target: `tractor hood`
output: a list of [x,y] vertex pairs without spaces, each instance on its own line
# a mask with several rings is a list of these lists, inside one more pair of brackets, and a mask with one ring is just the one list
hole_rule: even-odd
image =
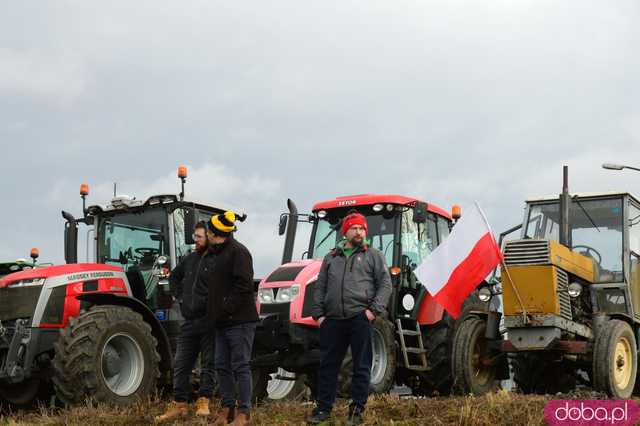
[[[259,295],[256,305],[261,315],[277,313],[294,323],[317,327],[317,323],[311,318],[315,285],[322,261],[314,259],[295,261],[283,264],[262,280],[259,286]],[[299,287],[298,294],[291,300],[278,298],[278,293],[294,286]],[[261,298],[266,294],[270,299],[269,303],[266,298],[261,302]]]
[[310,281],[316,279],[319,272],[322,261],[320,260],[310,259],[312,260],[307,260],[293,261],[282,265],[275,270],[260,282],[260,286],[275,287],[280,287],[284,284],[291,285],[295,283],[303,285],[308,283]]
[[59,265],[42,268],[38,268],[17,272],[6,276],[0,279],[0,288],[4,288],[13,283],[24,280],[31,280],[54,277],[65,275],[70,275],[70,280],[77,277],[76,281],[82,281],[86,279],[92,279],[101,278],[98,274],[111,271],[116,272],[123,272],[123,268],[112,265],[89,263],[83,264],[71,264]]

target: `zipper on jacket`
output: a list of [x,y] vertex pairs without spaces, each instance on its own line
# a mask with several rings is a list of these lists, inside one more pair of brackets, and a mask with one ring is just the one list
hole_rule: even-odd
[[191,302],[192,304],[191,309],[193,309],[195,304],[194,302],[195,292],[195,288],[197,284],[201,267],[202,262],[205,256],[206,256],[206,252],[201,255],[198,265],[198,266],[194,280],[192,284],[191,295]]
[[[344,282],[347,269],[347,266],[349,266],[349,261],[350,263],[351,259],[355,253],[352,253],[352,255],[348,257],[345,254],[345,264],[342,277],[341,290],[342,313],[343,318],[346,318],[344,304]],[[353,262],[351,262],[350,272],[352,272],[353,264]]]

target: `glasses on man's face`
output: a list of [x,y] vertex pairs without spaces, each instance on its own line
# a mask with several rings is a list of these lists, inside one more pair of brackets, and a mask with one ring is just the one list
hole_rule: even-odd
[[207,237],[205,235],[197,234],[193,233],[195,234],[192,234],[192,236],[193,240],[197,240],[204,239]]

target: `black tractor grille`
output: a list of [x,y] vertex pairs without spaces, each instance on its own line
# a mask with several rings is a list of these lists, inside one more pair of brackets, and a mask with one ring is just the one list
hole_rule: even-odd
[[316,281],[313,281],[306,286],[302,312],[302,317],[308,317],[312,315],[312,309],[314,301],[314,296]]
[[41,284],[36,286],[26,286],[8,287],[0,288],[0,321],[5,321],[20,318],[31,318],[37,305],[42,288]]
[[290,303],[289,302],[285,303],[261,304],[260,307],[260,315],[275,314],[280,314],[280,318],[287,320],[289,319]]

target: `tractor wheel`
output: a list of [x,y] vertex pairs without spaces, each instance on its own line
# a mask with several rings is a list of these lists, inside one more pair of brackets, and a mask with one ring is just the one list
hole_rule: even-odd
[[160,375],[158,363],[160,359],[157,349],[157,341],[152,335],[150,325],[145,322],[140,314],[121,306],[106,305],[94,306],[77,317],[70,319],[68,326],[63,329],[55,345],[54,370],[53,380],[57,395],[64,404],[82,403],[86,399],[109,405],[129,405],[152,394],[155,389],[157,379]]
[[414,394],[423,396],[442,395],[449,395],[452,391],[454,381],[453,372],[454,361],[453,356],[453,342],[458,328],[468,316],[470,311],[487,311],[488,304],[480,302],[475,292],[465,300],[460,317],[456,321],[445,312],[441,320],[432,325],[422,327],[423,344],[427,352],[427,363],[429,370],[420,374],[416,383],[410,386]]
[[306,392],[305,378],[301,375],[278,368],[277,372],[271,374],[271,377],[267,384],[267,390],[268,398],[272,400],[300,400]]
[[519,391],[525,394],[546,394],[567,393],[572,391],[576,388],[575,367],[567,362],[549,359],[544,353],[524,352],[510,355],[510,362],[513,374],[513,380]]
[[496,378],[496,365],[488,365],[484,362],[492,356],[487,353],[487,341],[485,337],[486,321],[476,316],[470,316],[461,323],[456,333],[454,343],[454,368],[456,390],[464,394],[470,394],[481,395],[497,389],[499,384]]
[[607,393],[610,397],[618,399],[628,399],[632,394],[635,384],[637,369],[637,362],[636,339],[630,326],[625,322],[618,320],[609,320],[602,328],[596,339],[593,351],[593,380],[595,389]]
[[[372,323],[372,350],[373,356],[369,389],[371,393],[388,393],[394,385],[396,366],[396,353],[394,332],[394,328],[391,322],[381,317],[377,317]],[[338,379],[338,396],[344,398],[350,397],[351,386],[353,373],[353,362],[350,348],[349,349],[342,364]]]

